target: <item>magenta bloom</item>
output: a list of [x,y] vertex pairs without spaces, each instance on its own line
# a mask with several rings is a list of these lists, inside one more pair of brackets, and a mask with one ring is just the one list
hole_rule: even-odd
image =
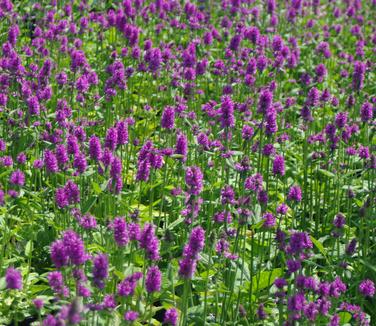
[[41,310],[43,308],[44,304],[44,303],[43,299],[37,298],[33,300],[33,303],[35,307],[37,310]]
[[302,192],[300,187],[296,185],[295,185],[291,187],[288,194],[288,199],[292,201],[300,202],[302,199]]
[[178,321],[178,314],[176,309],[172,308],[170,309],[168,309],[165,313],[163,323],[167,325],[169,325],[176,326]]
[[137,281],[140,280],[142,277],[142,273],[138,272],[137,272],[127,277],[118,285],[117,290],[119,296],[132,296],[134,293],[135,287],[136,289]]
[[159,292],[161,288],[161,279],[162,275],[158,267],[159,266],[154,266],[150,267],[147,273],[146,278],[145,284],[147,292],[150,293],[155,292]]
[[175,111],[173,107],[167,106],[169,107],[166,107],[162,114],[161,123],[161,127],[167,129],[172,129],[174,128],[175,116]]
[[94,278],[94,282],[97,287],[102,288],[104,287],[104,281],[108,276],[108,268],[109,264],[107,255],[105,254],[98,254],[93,260],[93,268],[92,273]]
[[57,240],[51,244],[51,259],[57,268],[60,268],[68,264],[69,258],[69,257],[67,253],[66,248],[62,240]]
[[235,126],[234,105],[234,104],[230,96],[226,95],[222,97],[222,100],[220,112],[220,120],[222,128],[224,128],[228,127],[232,128]]
[[7,269],[5,277],[6,283],[6,288],[9,289],[21,290],[22,288],[22,277],[20,271],[19,271],[16,269],[11,267]]
[[361,282],[358,289],[361,294],[366,297],[373,297],[375,293],[375,286],[374,282],[369,279],[366,279]]
[[10,176],[9,180],[11,184],[19,186],[23,186],[25,182],[25,177],[24,173],[20,170],[16,170],[15,172],[14,170]]
[[114,233],[114,238],[116,242],[119,246],[124,246],[129,242],[129,238],[128,234],[127,225],[124,218],[120,217],[116,217],[111,224],[111,228],[113,229]]
[[188,192],[193,195],[198,195],[201,193],[203,186],[203,175],[199,167],[195,166],[191,166],[193,167],[188,167],[186,171],[185,181],[186,183],[189,187]]
[[150,260],[155,261],[160,259],[159,248],[159,242],[158,238],[155,234],[155,226],[149,223],[145,224],[140,236],[139,240],[141,248],[145,249],[147,256]]
[[88,258],[88,256],[85,252],[85,249],[84,244],[82,240],[77,233],[76,234],[73,230],[69,230],[64,232],[63,237],[63,243],[66,249],[66,252],[70,259],[70,262],[75,265],[80,265],[84,263]]
[[276,220],[273,214],[268,212],[269,213],[265,213],[263,217],[263,226],[266,228],[271,228],[275,226],[276,224]]
[[273,174],[275,175],[279,174],[278,175],[284,176],[285,174],[285,166],[284,157],[280,155],[277,155],[274,160],[273,163]]
[[130,311],[132,310],[128,311],[124,314],[124,319],[127,321],[131,322],[135,321],[138,317],[139,316],[138,312],[134,311]]

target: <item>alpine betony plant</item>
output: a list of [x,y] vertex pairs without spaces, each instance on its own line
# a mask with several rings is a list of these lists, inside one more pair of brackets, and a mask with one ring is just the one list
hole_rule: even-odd
[[154,325],[260,325],[267,324],[290,325],[375,325],[375,287],[376,277],[373,250],[375,243],[375,82],[375,1],[237,1],[172,1],[20,1],[0,0],[0,285],[0,324],[71,325],[149,324]]

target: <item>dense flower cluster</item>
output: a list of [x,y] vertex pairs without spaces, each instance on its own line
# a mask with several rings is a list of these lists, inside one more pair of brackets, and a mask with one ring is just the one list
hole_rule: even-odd
[[0,0],[0,277],[5,283],[0,294],[0,325],[36,323],[47,326],[88,324],[217,325],[372,325],[376,323],[374,258],[375,236],[375,108],[376,1],[345,0],[331,1],[222,0],[22,1]]

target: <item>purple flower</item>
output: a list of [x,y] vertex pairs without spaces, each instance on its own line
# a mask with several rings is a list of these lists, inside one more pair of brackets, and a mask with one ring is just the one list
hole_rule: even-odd
[[264,146],[262,151],[263,155],[268,156],[274,155],[275,151],[275,148],[273,144],[265,144],[265,146]]
[[120,158],[118,157],[114,157],[111,164],[110,173],[111,177],[115,179],[120,176],[121,176],[122,168],[122,162]]
[[296,185],[295,185],[291,187],[288,194],[288,199],[292,201],[300,202],[302,199],[302,192],[300,187]]
[[284,215],[286,214],[288,210],[288,206],[284,203],[281,203],[277,208],[276,210],[278,214]]
[[47,149],[44,155],[44,163],[48,172],[54,173],[58,172],[59,168],[58,167],[58,163],[57,159],[55,155],[52,151],[48,150]]
[[21,290],[23,285],[22,284],[22,277],[20,272],[16,269],[12,267],[9,267],[6,272],[5,278],[6,284],[6,288],[8,289],[12,289]]
[[203,175],[199,167],[195,166],[191,166],[193,167],[188,167],[186,170],[185,181],[189,188],[188,187],[188,192],[193,195],[198,195],[201,193],[203,186]]
[[111,150],[112,151],[114,151],[117,145],[118,138],[117,129],[113,127],[111,128],[109,128],[106,135],[105,143],[105,147]]
[[293,232],[291,235],[288,248],[287,247],[287,252],[290,254],[299,254],[304,250],[313,248],[313,244],[307,232]]
[[355,252],[357,243],[356,239],[352,239],[346,247],[346,250],[345,251],[347,255],[352,256]]
[[56,190],[55,197],[56,204],[59,208],[63,208],[69,205],[68,197],[64,188],[59,188]]
[[151,224],[147,223],[148,224],[145,224],[143,229],[140,235],[140,240],[139,240],[141,248],[145,249],[148,258],[151,260],[155,261],[160,259],[159,250],[159,241],[156,235],[155,234],[155,226]]
[[63,276],[61,272],[57,271],[52,271],[54,272],[50,272],[47,277],[49,284],[53,291],[60,295],[65,295],[67,291],[66,290],[64,284]]
[[176,144],[174,153],[182,156],[181,160],[184,162],[187,160],[188,144],[187,138],[185,134],[181,133],[179,133],[176,138]]
[[[64,145],[60,144],[56,146],[56,157],[57,161],[60,166],[64,166],[69,160],[68,154],[66,149]],[[46,157],[45,155],[45,159],[46,161]]]
[[109,266],[108,258],[106,254],[99,254],[93,258],[93,268],[92,272],[94,280],[94,283],[100,288],[104,288],[104,282],[102,281],[108,277],[108,264]]
[[137,283],[138,280],[142,278],[142,273],[138,272],[135,273],[125,278],[122,282],[118,284],[117,291],[119,296],[132,296],[136,287]]
[[27,158],[25,153],[22,152],[17,155],[17,159],[16,159],[19,164],[24,164],[26,162]]
[[345,224],[346,220],[344,215],[340,213],[336,215],[333,221],[333,225],[337,228],[343,228],[343,227]]
[[373,108],[371,103],[367,102],[365,102],[361,107],[360,112],[361,120],[364,122],[372,120],[373,116]]
[[136,180],[139,181],[148,181],[150,175],[150,171],[151,165],[148,159],[144,159],[146,160],[143,160],[139,163],[137,172],[136,176]]
[[203,228],[199,226],[196,227],[192,229],[188,244],[189,249],[188,252],[189,252],[191,257],[196,257],[199,252],[203,250],[205,243],[205,232]]
[[167,325],[169,325],[176,326],[178,321],[178,314],[176,309],[172,308],[171,308],[167,310],[166,311],[164,317],[163,323]]
[[274,284],[278,289],[282,289],[285,285],[286,287],[288,283],[287,282],[284,278],[277,278],[276,280],[275,278]]
[[66,248],[62,240],[57,240],[51,244],[51,259],[57,268],[60,268],[68,264],[69,258],[69,257],[67,253]]
[[306,301],[304,296],[302,293],[298,293],[298,294],[291,296],[288,300],[288,309],[291,311],[299,311],[303,309],[305,305]]
[[287,260],[287,262],[286,262],[289,273],[293,273],[297,271],[301,268],[301,264],[299,260],[295,260],[289,259],[291,260]]
[[80,174],[84,173],[87,167],[87,163],[86,159],[85,154],[79,152],[75,154],[73,163],[73,167],[76,168],[78,173]]
[[117,141],[119,145],[123,145],[128,143],[129,139],[128,129],[128,125],[127,121],[121,121],[116,124],[117,129],[117,134],[118,138]]
[[346,125],[348,116],[348,112],[339,112],[335,117],[335,123],[337,127],[337,128],[341,129],[342,128]]
[[363,88],[365,76],[366,66],[366,64],[360,61],[356,61],[354,64],[354,69],[352,77],[352,85],[354,90],[358,91]]
[[234,204],[235,202],[235,195],[234,191],[232,187],[228,185],[225,186],[225,187],[221,189],[221,202],[223,205],[230,204]]
[[80,202],[80,192],[78,187],[72,180],[68,180],[63,189],[64,189],[65,194],[69,204],[72,204]]
[[33,300],[33,303],[35,307],[37,310],[41,310],[43,308],[44,304],[44,303],[43,299],[37,298]]
[[40,111],[40,104],[38,98],[36,96],[32,96],[28,98],[27,103],[30,115],[39,115]]
[[304,314],[307,318],[307,319],[311,321],[315,321],[319,312],[317,305],[313,302],[309,302],[308,304],[304,306],[303,310]]
[[20,170],[16,170],[15,172],[14,170],[10,176],[9,180],[11,184],[19,186],[23,186],[25,182],[25,177],[24,173]]
[[174,128],[175,116],[175,111],[173,107],[167,106],[163,112],[162,114],[161,121],[161,127],[167,129],[172,129]]
[[260,190],[257,195],[257,199],[260,204],[267,204],[269,197],[268,199],[268,194],[266,190]]
[[369,279],[366,279],[361,282],[358,289],[361,294],[366,297],[373,297],[375,293],[375,286],[374,282]]
[[333,316],[330,321],[329,326],[340,326],[340,316],[337,314],[333,315]]
[[278,175],[284,176],[285,174],[285,166],[284,157],[280,155],[278,155],[274,158],[273,165],[273,174],[275,175],[280,174]]
[[196,268],[198,257],[199,252],[203,250],[205,242],[205,230],[199,226],[192,229],[188,244],[184,247],[183,254],[183,259],[179,261],[179,275],[184,278],[192,278]]
[[234,104],[230,96],[226,95],[224,96],[223,96],[221,101],[220,116],[220,120],[222,128],[224,128],[228,127],[233,128],[235,125],[234,108]]
[[345,284],[342,281],[340,277],[336,277],[336,278],[330,285],[330,296],[337,298],[343,293],[347,290],[347,288]]
[[314,87],[310,89],[308,93],[306,103],[308,107],[314,107],[318,105],[319,104],[320,96],[319,90],[316,88]]
[[89,150],[90,158],[96,161],[100,160],[102,157],[102,149],[100,141],[100,139],[94,135],[90,137],[89,144]]
[[273,93],[266,89],[265,89],[263,90],[262,90],[259,98],[257,112],[260,113],[266,113],[269,108],[271,107],[273,100]]
[[130,310],[131,311],[127,311],[124,315],[124,320],[127,321],[131,322],[135,321],[138,317],[139,316],[138,312]]
[[147,273],[146,278],[145,284],[147,292],[150,293],[155,292],[159,292],[161,288],[161,273],[158,267],[157,266],[153,266],[151,267],[150,267]]
[[262,304],[260,304],[257,309],[257,313],[258,319],[263,320],[267,318],[267,315],[264,309],[264,305]]
[[64,232],[63,237],[63,243],[66,249],[66,252],[68,255],[72,264],[76,265],[80,265],[84,263],[88,258],[88,256],[85,252],[84,244],[81,238],[72,230],[68,230]]
[[263,215],[263,226],[266,228],[271,228],[275,226],[276,224],[276,220],[273,214],[268,212]]
[[94,216],[93,216],[89,214],[86,214],[80,218],[79,221],[80,226],[87,230],[94,229],[97,227],[97,222]]
[[114,295],[106,294],[103,300],[103,306],[107,309],[114,309],[116,306],[116,301]]
[[257,173],[256,174],[252,176],[247,178],[244,185],[245,187],[245,189],[250,190],[257,192],[261,191],[263,187],[263,178],[261,174]]
[[249,140],[253,137],[254,133],[254,129],[250,126],[248,125],[244,125],[242,131],[242,138],[245,140]]
[[193,258],[186,257],[179,261],[179,274],[181,277],[189,279],[192,278],[196,269],[197,261],[196,259],[191,259]]
[[115,218],[111,224],[111,228],[113,229],[114,234],[114,238],[118,246],[126,246],[129,241],[129,237],[128,233],[127,226],[125,219],[121,217],[115,217]]
[[266,112],[266,122],[265,131],[268,136],[275,134],[278,130],[277,119],[277,115],[276,111],[273,106],[272,106],[268,108]]

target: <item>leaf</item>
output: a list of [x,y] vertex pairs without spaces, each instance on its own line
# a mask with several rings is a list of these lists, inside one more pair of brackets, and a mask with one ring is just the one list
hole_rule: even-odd
[[181,217],[177,219],[173,222],[168,225],[167,229],[171,230],[175,228],[178,225],[184,221],[184,219],[185,218]]
[[83,204],[82,210],[82,214],[86,214],[91,208],[95,203],[97,199],[97,196],[92,196],[85,204],[84,206]]
[[334,178],[335,177],[335,173],[334,175],[333,173],[323,169],[319,169],[319,172],[326,176],[330,178]]
[[352,316],[349,312],[339,312],[340,320],[341,325],[347,323],[351,320]]
[[369,263],[369,262],[362,259],[359,259],[360,262],[365,266],[371,270],[376,273],[376,266],[373,265]]
[[257,275],[253,276],[252,281],[253,286],[254,284],[254,291],[257,292],[269,286],[274,282],[276,278],[282,275],[282,270],[281,268],[277,268],[271,271],[265,271],[261,272]]
[[98,195],[102,192],[102,190],[98,183],[97,183],[93,181],[92,183],[92,187],[95,193]]
[[33,243],[30,239],[26,244],[25,249],[25,256],[30,258],[32,254]]
[[326,250],[320,241],[319,241],[312,236],[310,236],[310,238],[313,243],[318,249],[323,256],[328,260],[327,252]]

